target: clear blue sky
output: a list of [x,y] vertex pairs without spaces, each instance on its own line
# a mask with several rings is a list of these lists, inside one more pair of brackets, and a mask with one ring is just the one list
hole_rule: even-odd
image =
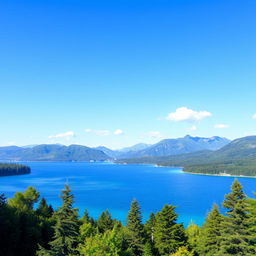
[[0,145],[16,144],[20,145],[44,143],[82,144],[90,146],[104,145],[115,148],[131,145],[140,142],[153,143],[163,138],[181,137],[187,134],[203,136],[217,135],[235,138],[256,133],[256,119],[252,118],[256,111],[256,0],[168,0],[118,0],[36,0],[5,0],[0,2],[0,93],[1,97],[0,114],[1,118],[0,133]]

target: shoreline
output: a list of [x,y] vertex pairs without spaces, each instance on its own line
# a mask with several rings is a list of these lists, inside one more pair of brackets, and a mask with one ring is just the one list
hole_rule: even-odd
[[183,173],[191,174],[200,175],[212,176],[227,177],[242,178],[256,178],[256,176],[250,176],[240,175],[224,174],[212,174],[200,173],[192,172],[184,171],[182,170]]
[[[149,163],[127,163],[123,162],[123,163],[112,161],[10,161],[6,163],[26,163],[39,162],[44,163],[42,162],[49,163],[59,163],[57,162],[65,163],[63,162],[70,163],[107,163],[112,164],[131,165],[146,165],[154,167],[167,168],[176,168],[181,169],[181,173],[184,173],[198,175],[214,176],[225,177],[244,178],[256,178],[256,176],[236,175],[220,173],[221,174],[212,174],[206,173],[192,172],[184,171],[184,167],[178,166],[168,166]],[[13,175],[3,175],[0,177],[9,176],[24,175],[22,174],[15,174]],[[26,174],[30,174],[31,172],[29,173],[23,173]],[[0,164],[2,161],[1,159]]]

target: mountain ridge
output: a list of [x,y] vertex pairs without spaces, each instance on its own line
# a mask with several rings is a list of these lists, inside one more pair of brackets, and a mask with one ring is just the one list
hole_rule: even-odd
[[247,176],[256,176],[256,136],[246,136],[248,137],[239,138],[232,141],[228,144],[221,148],[215,151],[207,150],[177,155],[170,156],[154,157],[145,157],[141,158],[127,159],[117,161],[121,163],[136,164],[154,164],[164,166],[179,167],[183,167],[185,172],[199,173],[204,174],[238,175]]

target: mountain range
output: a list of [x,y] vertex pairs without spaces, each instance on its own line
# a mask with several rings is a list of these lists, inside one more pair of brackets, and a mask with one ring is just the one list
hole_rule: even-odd
[[210,174],[235,175],[256,176],[256,136],[249,136],[234,140],[219,149],[214,151],[210,150],[203,150],[190,153],[181,154],[177,155],[161,156],[149,156],[138,158],[128,159],[124,159],[117,161],[119,162],[133,164],[154,164],[164,166],[171,166],[184,167],[184,171],[195,173]]
[[44,144],[31,147],[18,147],[16,146],[0,147],[0,160],[17,161],[105,161],[112,159],[102,151],[91,148],[85,146],[77,145],[73,145],[67,146],[56,144]]
[[209,174],[215,174],[256,176],[256,136],[250,136],[230,141],[228,139],[216,136],[210,138],[198,137],[193,137],[188,135],[184,137],[176,139],[166,139],[152,145],[140,143],[130,147],[118,150],[112,150],[106,147],[91,148],[80,145],[74,145],[66,146],[58,144],[46,144],[21,147],[16,146],[0,147],[0,160],[3,161],[115,161],[118,163],[141,164],[154,164],[164,166],[182,166],[186,172]]
[[211,138],[193,137],[188,135],[183,138],[163,140],[153,145],[141,143],[118,150],[112,150],[106,147],[102,146],[95,148],[91,148],[80,145],[74,145],[66,146],[58,144],[52,144],[32,145],[20,147],[16,146],[0,147],[0,160],[17,161],[91,161],[105,161],[117,159],[136,158],[152,156],[156,157],[163,156],[176,155],[186,153],[190,153],[202,150],[216,150],[229,143],[228,139],[215,136]]
[[162,156],[177,155],[186,153],[190,153],[203,150],[217,150],[226,145],[231,141],[228,139],[216,136],[210,138],[198,137],[193,137],[188,135],[184,137],[176,139],[166,139],[159,142],[153,145],[151,145],[143,149],[137,151],[129,152],[129,154],[123,155],[119,158],[127,157],[128,158],[134,158],[152,156],[159,157],[157,156]]

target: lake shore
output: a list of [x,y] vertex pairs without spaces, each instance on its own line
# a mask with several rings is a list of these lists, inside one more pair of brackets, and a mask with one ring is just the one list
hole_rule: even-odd
[[199,175],[214,176],[227,177],[242,178],[256,178],[256,176],[250,176],[240,175],[224,174],[225,173],[217,174],[212,174],[200,173],[190,172],[184,171],[182,170],[183,173],[192,174]]

